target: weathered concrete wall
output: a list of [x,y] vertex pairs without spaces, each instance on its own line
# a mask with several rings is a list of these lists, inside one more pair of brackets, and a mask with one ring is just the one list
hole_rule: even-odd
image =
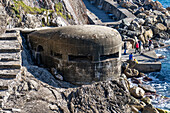
[[103,10],[104,10],[108,13],[110,13],[116,16],[118,21],[119,20],[126,18],[135,18],[135,16],[130,12],[126,9],[122,7],[117,3],[112,0],[90,0],[88,1],[94,4],[94,5],[102,9]]
[[120,60],[121,56],[121,47],[122,43],[120,34],[114,29],[102,26],[90,26],[87,25],[83,26],[72,26],[52,29],[39,31],[29,34],[29,41],[31,45],[35,58],[38,59],[38,56],[41,56],[42,63],[43,63],[48,67],[54,67],[60,72],[61,72],[65,80],[77,84],[87,84],[91,83],[95,81],[107,80],[112,78],[116,78],[120,76],[121,68],[121,64]]
[[146,62],[144,63],[140,63],[136,64],[134,68],[141,72],[147,72],[145,73],[150,72],[159,72],[161,69],[161,62],[147,62],[149,63]]

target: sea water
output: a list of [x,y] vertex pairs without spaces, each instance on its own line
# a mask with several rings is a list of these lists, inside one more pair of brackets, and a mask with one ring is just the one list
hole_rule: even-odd
[[[148,84],[155,88],[157,92],[158,96],[155,98],[153,98],[153,102],[152,103],[155,107],[163,109],[168,110],[170,111],[170,47],[166,48],[164,48],[162,49],[156,50],[156,53],[159,55],[163,55],[167,58],[160,60],[162,64],[161,71],[159,72],[155,72],[147,74],[147,75],[153,79],[153,81],[152,82],[148,82]],[[170,0],[158,0],[163,6],[165,8],[170,7]],[[164,42],[167,44],[170,44],[170,40]],[[155,1],[157,0],[153,0]],[[169,98],[166,98],[167,97]]]
[[[170,0],[158,0],[163,6],[165,8],[170,7]],[[155,1],[157,0],[153,0]]]
[[[166,48],[156,50],[156,53],[159,55],[164,55],[165,57],[164,59],[160,60],[162,64],[161,71],[159,72],[154,72],[147,74],[149,77],[153,79],[153,81],[147,83],[156,89],[157,93],[160,96],[157,96],[157,97],[153,99],[153,103],[152,103],[155,107],[163,109],[168,110],[170,111],[170,47],[168,47]],[[170,40],[164,42],[167,44],[170,44]],[[169,98],[166,98],[167,97]]]

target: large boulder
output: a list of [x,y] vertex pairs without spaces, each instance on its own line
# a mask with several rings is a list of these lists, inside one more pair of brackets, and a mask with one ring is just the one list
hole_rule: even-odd
[[152,29],[148,29],[150,30],[146,30],[144,33],[145,40],[147,43],[148,39],[149,37],[149,39],[153,37],[153,33]]
[[6,12],[4,8],[0,2],[0,34],[2,34],[6,31],[7,21],[7,17]]
[[166,31],[167,29],[168,28],[161,23],[157,23],[152,29],[153,29],[154,35],[158,34],[163,31]]
[[167,29],[168,28],[161,23],[157,23],[156,26],[156,28],[162,31],[166,31]]
[[131,88],[130,87],[130,91],[131,95],[132,95],[137,98],[142,98],[144,96],[145,92],[142,88],[135,86]]

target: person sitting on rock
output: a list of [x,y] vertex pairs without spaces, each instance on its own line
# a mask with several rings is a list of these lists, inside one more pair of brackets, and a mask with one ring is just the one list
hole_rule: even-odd
[[138,65],[138,63],[137,59],[134,59],[134,60]]
[[129,56],[129,60],[133,60],[133,55],[132,52]]

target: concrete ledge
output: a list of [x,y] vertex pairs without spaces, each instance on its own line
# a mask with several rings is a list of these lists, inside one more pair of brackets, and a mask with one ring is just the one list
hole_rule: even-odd
[[141,72],[147,73],[150,72],[159,72],[161,69],[161,62],[143,62],[136,64],[134,68],[140,71]]

